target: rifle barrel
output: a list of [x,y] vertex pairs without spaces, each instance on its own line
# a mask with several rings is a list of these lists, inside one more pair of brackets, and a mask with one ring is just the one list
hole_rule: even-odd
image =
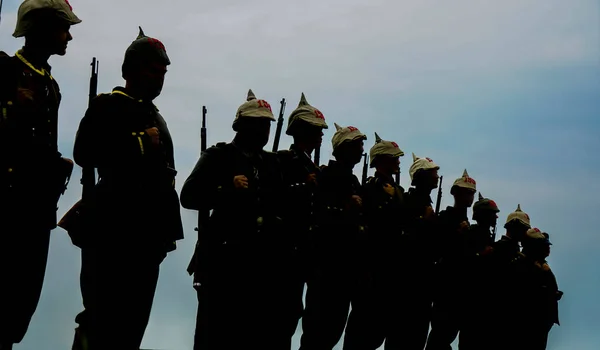
[[206,118],[207,110],[206,106],[202,106],[202,118],[201,137],[201,152],[205,151],[207,148],[207,139],[206,122]]
[[277,152],[279,147],[279,143],[281,135],[282,128],[284,120],[284,113],[286,104],[285,99],[284,97],[280,102],[280,109],[278,118],[276,131],[274,140],[273,145],[272,152]]
[[320,146],[317,146],[314,151],[314,162],[317,167],[321,166],[320,165]]
[[368,170],[368,157],[367,153],[364,153],[363,156],[364,157],[362,173],[362,182],[363,186],[365,184],[367,180]]
[[439,183],[437,198],[436,205],[435,213],[438,214],[440,209],[442,196],[442,186],[443,176],[440,176]]

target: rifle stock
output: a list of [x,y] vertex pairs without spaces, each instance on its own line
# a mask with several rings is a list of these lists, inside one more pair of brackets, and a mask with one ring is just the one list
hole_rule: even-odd
[[283,123],[284,121],[284,113],[286,104],[285,99],[284,97],[280,102],[280,109],[278,118],[276,131],[274,140],[273,145],[272,152],[277,152],[279,147],[279,143],[281,135]]

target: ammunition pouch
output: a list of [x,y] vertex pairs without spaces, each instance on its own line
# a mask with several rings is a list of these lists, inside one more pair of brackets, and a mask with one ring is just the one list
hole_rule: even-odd
[[65,192],[70,181],[71,176],[73,171],[74,165],[73,161],[67,158],[61,157],[57,163],[53,178],[54,180],[53,185],[52,183],[53,192],[55,195],[56,202],[57,204],[60,198]]

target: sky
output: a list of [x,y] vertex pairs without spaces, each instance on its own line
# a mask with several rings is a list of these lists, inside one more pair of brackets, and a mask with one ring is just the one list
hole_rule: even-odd
[[[366,150],[374,144],[374,131],[384,139],[397,142],[407,155],[402,158],[402,185],[407,189],[411,153],[432,158],[441,167],[440,174],[444,176],[443,206],[451,205],[450,185],[466,168],[485,197],[495,199],[504,218],[519,205],[531,216],[532,225],[549,233],[553,244],[549,261],[565,294],[560,303],[561,326],[552,328],[548,349],[600,349],[600,275],[597,261],[599,242],[597,224],[600,169],[600,3],[596,0],[453,0],[308,0],[298,1],[264,0],[178,1],[111,0],[95,1],[69,0],[76,14],[84,21],[71,29],[74,38],[65,57],[51,57],[52,73],[60,85],[63,97],[60,113],[59,147],[64,156],[71,157],[75,133],[86,108],[92,56],[99,60],[99,92],[106,92],[123,83],[120,68],[125,50],[138,34],[138,26],[165,43],[171,62],[162,95],[155,101],[168,124],[176,146],[177,187],[179,191],[199,155],[202,104],[207,106],[208,145],[233,139],[231,126],[237,107],[244,102],[249,88],[271,104],[276,114],[281,98],[287,100],[286,119],[304,93],[311,104],[322,111],[331,128],[325,132],[321,161],[330,160],[333,123],[356,126],[367,135]],[[82,309],[79,288],[80,253],[60,227],[53,231],[45,284],[40,303],[25,339],[15,350],[69,348],[73,338],[74,316]],[[163,263],[151,317],[142,346],[150,349],[186,350],[192,347],[197,302],[186,268],[195,243],[196,212],[182,209],[186,237]],[[19,1],[5,0],[0,25],[0,49],[12,55],[24,42],[12,37]],[[79,167],[59,205],[59,217],[80,198]],[[292,140],[283,134],[279,149],[287,148]],[[297,349],[300,326],[293,341]]]

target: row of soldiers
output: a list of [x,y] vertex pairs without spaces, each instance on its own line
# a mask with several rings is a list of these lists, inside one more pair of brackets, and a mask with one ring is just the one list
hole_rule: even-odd
[[[549,329],[558,321],[557,302],[562,294],[546,261],[550,244],[548,234],[531,227],[529,216],[518,207],[505,221],[506,235],[494,241],[498,207],[493,200],[480,196],[475,204],[476,181],[465,172],[450,188],[455,204],[438,213],[432,206],[431,193],[438,185],[440,167],[429,158],[414,156],[409,172],[412,186],[407,192],[395,182],[403,152],[396,143],[377,136],[368,161],[376,173],[361,183],[352,170],[361,161],[367,136],[354,126],[337,126],[332,141],[334,159],[319,167],[310,156],[320,147],[326,123],[324,115],[302,95],[298,106],[289,116],[286,134],[294,139],[289,151],[264,152],[274,118],[270,105],[249,91],[245,102],[238,108],[233,122],[234,140],[205,149],[179,194],[175,189],[174,145],[167,124],[152,101],[161,93],[169,59],[162,43],[141,33],[126,51],[121,73],[127,84],[94,98],[80,123],[73,151],[75,163],[85,169],[96,169],[100,179],[59,222],[81,250],[81,290],[84,310],[78,316],[73,349],[139,349],[149,319],[161,263],[183,237],[180,207],[198,211],[198,241],[188,272],[193,274],[198,303],[194,349],[291,349],[291,339],[302,318],[301,350],[331,349],[339,342],[345,329],[344,349],[376,349],[385,342],[385,349],[448,349],[460,333],[460,349],[545,349]],[[56,146],[60,93],[46,60],[52,55],[65,55],[70,26],[81,22],[66,0],[25,0],[19,9],[15,38],[25,36],[25,46],[13,56],[0,55],[1,92],[0,153],[0,350],[10,349],[23,339],[39,300],[44,278],[51,230],[57,226],[56,207],[72,172],[73,162],[63,157]],[[466,210],[473,205],[474,226],[469,223]]]

